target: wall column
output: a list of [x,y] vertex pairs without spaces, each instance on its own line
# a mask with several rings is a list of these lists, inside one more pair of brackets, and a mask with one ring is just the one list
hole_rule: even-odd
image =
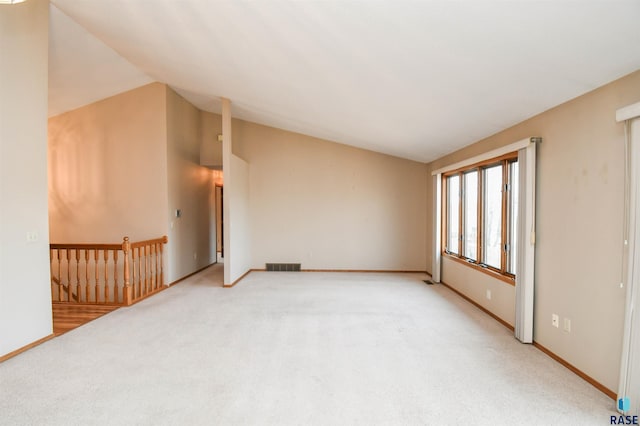
[[49,268],[48,192],[47,169],[48,62],[48,24],[49,4],[48,0],[31,0],[17,5],[0,5],[0,116],[0,197],[2,204],[0,211],[0,357],[46,337],[52,333],[51,295]]
[[224,185],[226,189],[223,193],[223,236],[224,258],[224,285],[231,285],[231,249],[230,245],[231,225],[230,215],[231,199],[231,185],[232,136],[231,100],[225,98],[221,98],[222,102],[222,139]]

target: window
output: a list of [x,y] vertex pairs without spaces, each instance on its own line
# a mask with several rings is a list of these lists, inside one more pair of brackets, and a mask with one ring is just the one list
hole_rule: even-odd
[[483,170],[484,178],[484,191],[483,195],[484,205],[483,213],[484,219],[484,228],[482,246],[485,254],[484,259],[484,263],[495,268],[500,268],[502,248],[502,226],[503,222],[502,217],[502,166],[498,165],[487,168]]
[[450,253],[459,254],[459,220],[460,206],[458,201],[460,192],[459,175],[455,175],[447,178],[447,209],[448,213],[447,218],[447,222],[449,225],[449,229],[447,241],[447,246]]
[[508,282],[514,282],[517,255],[516,248],[516,241],[518,222],[518,166],[516,153],[510,154],[443,175],[443,183],[446,189],[444,193],[446,198],[443,206],[446,210],[443,223],[444,252],[449,255],[470,265],[501,276]]
[[509,164],[510,190],[508,193],[509,198],[507,206],[508,206],[508,243],[509,245],[507,253],[507,272],[515,275],[517,256],[518,215],[519,185],[518,162],[514,161]]
[[478,206],[478,195],[477,191],[478,181],[478,171],[472,171],[464,174],[464,201],[463,206],[464,216],[464,226],[463,230],[464,240],[464,248],[463,255],[472,260],[477,261],[477,256],[478,216],[477,212]]

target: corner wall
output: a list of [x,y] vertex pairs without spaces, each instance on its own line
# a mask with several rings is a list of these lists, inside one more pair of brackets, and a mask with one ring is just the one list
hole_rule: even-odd
[[220,115],[204,111],[200,111],[200,137],[201,141],[200,152],[200,165],[208,167],[217,170],[222,170],[223,159],[222,158],[222,142],[218,140],[218,135],[222,134],[222,119]]
[[[614,122],[617,109],[640,100],[640,70],[630,75],[543,113],[506,130],[429,164],[433,170],[531,136],[542,136],[543,141],[538,148],[537,227],[536,277],[534,335],[536,341],[610,389],[617,390],[622,337],[625,290],[620,288],[622,264],[623,175],[624,165],[624,132],[622,124]],[[443,261],[443,280],[513,325],[514,287],[499,281],[489,283],[478,281],[481,274],[450,261]],[[552,313],[571,320],[571,333],[551,326]],[[483,295],[486,286],[493,288],[493,298],[489,302]]]
[[[47,197],[48,19],[49,3],[45,0],[31,0],[22,4],[0,7],[0,57],[2,61],[0,72],[0,198],[2,205],[0,212],[0,357],[52,334],[51,297],[49,271]],[[36,233],[37,241],[27,242],[26,233]]]
[[[58,243],[118,243],[127,235],[133,242],[167,235],[170,239],[165,251],[166,283],[171,283],[215,261],[215,226],[214,171],[200,166],[201,112],[164,84],[153,83],[114,96],[49,119],[49,212],[51,241]],[[181,209],[181,218],[175,218],[175,212]]]
[[387,270],[424,271],[426,266],[427,168],[425,164],[389,156],[303,135],[240,120],[233,120],[233,152],[250,163],[250,217],[252,261],[252,268],[264,268],[266,262],[301,262],[304,269]]
[[250,167],[248,163],[239,157],[232,155],[230,160],[232,169],[224,175],[229,177],[225,192],[228,196],[231,208],[224,222],[228,222],[229,238],[229,246],[225,250],[225,266],[229,271],[229,280],[224,284],[232,284],[251,269],[252,244],[253,245],[250,219],[251,215],[250,202]]
[[[200,165],[200,159],[202,119],[201,111],[196,108],[170,88],[166,86],[167,158],[167,185],[168,203],[167,214],[169,221],[169,242],[167,247],[168,261],[167,283],[175,281],[214,262],[216,258],[215,235],[215,204],[214,171]],[[180,217],[175,217],[178,209],[181,213]]]
[[127,235],[133,242],[168,235],[167,202],[166,94],[164,84],[153,83],[91,104],[49,119],[49,206],[50,234],[52,243],[118,243]]

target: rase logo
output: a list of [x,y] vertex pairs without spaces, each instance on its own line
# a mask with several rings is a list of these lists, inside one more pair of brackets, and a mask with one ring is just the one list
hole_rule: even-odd
[[618,400],[618,409],[621,411],[628,411],[630,407],[630,399],[627,397],[623,397]]
[[[610,424],[625,425],[638,425],[638,416],[636,415],[630,416],[632,415],[620,415],[618,416],[610,416]],[[621,411],[628,411],[630,408],[630,401],[628,397],[623,397],[618,400],[618,409]]]

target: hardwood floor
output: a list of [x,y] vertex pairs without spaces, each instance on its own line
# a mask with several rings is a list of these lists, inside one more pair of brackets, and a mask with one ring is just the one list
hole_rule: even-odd
[[53,321],[54,335],[58,336],[83,325],[91,321],[115,310],[119,308],[118,306],[110,306],[90,304],[65,304],[53,303]]

